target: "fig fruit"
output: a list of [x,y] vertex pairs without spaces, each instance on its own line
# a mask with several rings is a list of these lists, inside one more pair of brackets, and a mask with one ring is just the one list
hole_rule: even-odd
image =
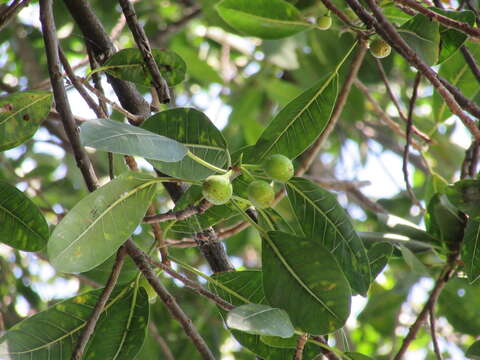
[[374,57],[379,58],[384,58],[388,56],[391,52],[391,46],[386,42],[382,39],[378,38],[373,40],[370,44],[370,51]]
[[255,180],[249,184],[247,189],[248,197],[250,201],[255,207],[260,208],[266,208],[270,207],[273,203],[275,195],[273,188],[268,182],[261,180]]
[[331,27],[332,23],[332,19],[330,16],[326,15],[325,15],[317,19],[317,28],[321,30],[327,30]]
[[263,168],[266,174],[271,178],[279,182],[287,182],[294,174],[294,169],[293,164],[291,160],[285,156],[280,154],[276,154],[267,158],[263,164]]
[[216,205],[221,205],[227,203],[231,199],[233,191],[232,185],[229,178],[229,175],[211,175],[205,179],[202,185],[202,193],[205,198],[210,202]]

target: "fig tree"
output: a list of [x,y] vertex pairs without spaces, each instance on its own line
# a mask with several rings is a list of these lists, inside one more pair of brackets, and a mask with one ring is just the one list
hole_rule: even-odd
[[258,208],[266,208],[270,207],[273,203],[275,195],[273,188],[268,182],[261,180],[257,180],[250,183],[247,190],[248,194],[248,198],[253,205]]
[[391,46],[386,42],[383,39],[377,38],[370,43],[370,51],[374,57],[379,58],[384,58],[388,56],[391,52]]
[[233,191],[232,185],[229,178],[228,174],[224,175],[211,175],[205,179],[202,185],[202,193],[205,198],[210,202],[216,205],[226,204],[231,198]]
[[266,174],[271,178],[279,182],[287,182],[294,174],[294,169],[293,164],[291,160],[285,156],[280,154],[276,154],[267,158],[263,164],[263,168]]

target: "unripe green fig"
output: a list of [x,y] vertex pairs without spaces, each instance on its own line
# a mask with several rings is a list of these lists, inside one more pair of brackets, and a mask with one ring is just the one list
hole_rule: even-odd
[[332,19],[330,16],[326,15],[325,15],[317,19],[317,28],[321,30],[327,30],[331,27],[332,23]]
[[382,39],[378,38],[373,40],[370,44],[370,51],[374,57],[379,58],[384,58],[388,56],[391,52],[391,46],[386,42]]
[[148,297],[148,299],[150,303],[154,303],[156,301],[157,295],[156,291],[155,290],[150,284],[146,278],[142,276],[141,280],[140,281],[139,286],[144,288],[146,290]]
[[272,186],[268,182],[261,180],[257,180],[250,183],[247,189],[248,197],[250,201],[255,207],[260,208],[266,208],[270,207],[273,203],[275,198],[275,194]]
[[232,185],[229,178],[229,175],[211,175],[205,179],[202,185],[202,193],[205,198],[210,202],[216,205],[220,205],[226,203],[231,199],[233,191]]
[[265,160],[263,164],[263,168],[266,174],[271,178],[279,182],[287,182],[294,174],[294,169],[293,164],[291,160],[285,156],[280,154],[276,154],[269,157]]

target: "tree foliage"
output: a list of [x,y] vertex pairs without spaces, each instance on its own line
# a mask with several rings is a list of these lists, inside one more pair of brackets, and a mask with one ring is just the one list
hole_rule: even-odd
[[386,1],[364,0],[168,0],[152,2],[129,0],[13,0],[0,5],[0,277],[0,358],[17,359],[309,359],[441,359],[480,358],[479,287],[480,266],[479,237],[480,73],[480,3],[476,1]]

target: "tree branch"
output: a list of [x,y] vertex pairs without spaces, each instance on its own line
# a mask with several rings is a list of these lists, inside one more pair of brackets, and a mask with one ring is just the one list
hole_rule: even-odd
[[203,213],[213,205],[204,199],[197,205],[193,205],[183,210],[177,211],[176,212],[170,211],[166,213],[149,216],[144,217],[144,223],[149,224],[158,223],[167,221],[172,220],[183,220],[194,215],[201,214]]
[[78,136],[78,132],[73,115],[71,111],[62,79],[61,68],[58,51],[58,41],[56,34],[52,8],[52,0],[40,0],[40,18],[41,20],[49,73],[55,100],[56,108],[60,116],[66,132],[74,152],[76,163],[82,173],[88,188],[91,192],[97,188],[97,179],[92,165],[89,158],[83,150]]
[[131,31],[138,48],[142,54],[145,63],[152,77],[152,83],[157,92],[160,102],[165,104],[170,102],[170,95],[168,86],[160,71],[151,51],[151,47],[147,37],[142,27],[138,22],[134,7],[129,0],[119,0],[119,3],[122,8],[124,14],[128,25]]
[[116,284],[125,259],[126,251],[123,245],[117,252],[116,259],[111,273],[103,291],[96,304],[78,340],[72,355],[72,360],[81,360],[86,346],[90,338],[94,331],[99,318],[114,288]]
[[299,337],[297,341],[295,353],[294,358],[294,360],[302,360],[303,358],[303,351],[306,343],[308,339],[308,335],[309,334],[305,333],[300,336]]
[[203,359],[211,360],[215,360],[214,356],[192,322],[179,306],[174,298],[163,285],[152,270],[144,253],[129,239],[125,244],[128,252],[131,257],[150,284],[155,290],[173,317],[179,321],[185,332],[190,338]]

